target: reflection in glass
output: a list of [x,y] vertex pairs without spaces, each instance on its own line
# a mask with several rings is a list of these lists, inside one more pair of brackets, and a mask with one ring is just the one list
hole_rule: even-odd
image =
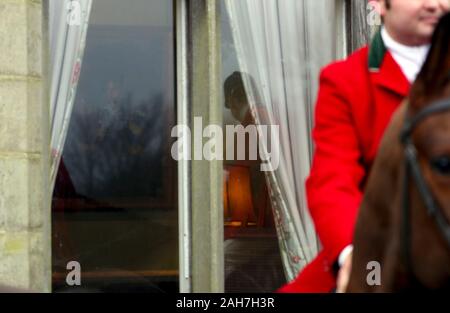
[[[155,1],[135,0],[127,2],[117,1],[94,0],[79,84],[62,159],[58,174],[53,197],[53,286],[55,291],[72,291],[85,290],[103,292],[127,291],[162,292],[178,291],[178,224],[176,190],[176,164],[170,156],[171,139],[170,132],[175,120],[172,2],[163,0]],[[67,274],[66,265],[70,261],[78,261],[81,266],[82,285],[75,289],[66,285],[65,280]]]

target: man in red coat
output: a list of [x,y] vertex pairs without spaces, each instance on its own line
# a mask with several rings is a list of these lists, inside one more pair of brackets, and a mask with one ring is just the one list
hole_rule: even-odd
[[294,281],[280,289],[281,292],[330,292],[336,288],[336,277],[338,291],[345,290],[351,268],[352,238],[354,227],[366,180],[375,157],[380,140],[392,114],[406,96],[427,55],[432,34],[440,16],[449,10],[449,0],[378,0],[379,12],[384,21],[381,31],[376,34],[370,46],[360,49],[343,61],[329,65],[321,72],[319,93],[315,111],[315,123],[313,134],[315,149],[311,172],[306,184],[307,195],[310,212],[323,247],[316,259],[306,266]]

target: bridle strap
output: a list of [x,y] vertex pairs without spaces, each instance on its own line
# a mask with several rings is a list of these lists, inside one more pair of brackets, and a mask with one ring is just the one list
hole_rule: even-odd
[[412,144],[408,144],[405,150],[408,164],[415,182],[416,186],[423,201],[427,210],[428,215],[434,219],[441,233],[446,241],[448,246],[450,247],[450,226],[447,221],[442,211],[435,201],[433,196],[428,187],[422,174],[417,158],[417,154],[416,150]]
[[439,100],[428,106],[423,109],[412,118],[408,120],[405,120],[405,124],[402,131],[400,136],[401,142],[405,144],[410,138],[417,124],[430,115],[450,110],[450,98],[446,99]]
[[405,148],[405,172],[403,186],[403,206],[402,210],[403,216],[402,238],[404,243],[404,255],[407,268],[412,274],[411,241],[411,216],[409,192],[409,182],[412,175],[413,180],[426,207],[428,215],[432,217],[440,232],[450,248],[450,226],[443,212],[436,202],[422,174],[417,156],[417,151],[411,139],[412,134],[416,126],[424,119],[430,115],[450,110],[450,98],[437,101],[426,107],[409,120],[405,120],[405,124],[400,135],[400,139]]
[[402,199],[403,204],[402,209],[403,218],[402,219],[402,240],[404,244],[403,255],[406,267],[409,273],[413,272],[412,271],[411,256],[411,223],[410,210],[409,187],[409,183],[411,174],[410,163],[405,161],[405,171],[403,184]]

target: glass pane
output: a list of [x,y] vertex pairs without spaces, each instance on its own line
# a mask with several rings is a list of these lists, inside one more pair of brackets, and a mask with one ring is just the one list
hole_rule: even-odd
[[[96,292],[116,292],[131,291],[154,292],[178,292],[178,245],[177,180],[176,164],[171,157],[170,150],[172,142],[170,131],[175,124],[174,69],[174,27],[172,1],[158,0],[149,1],[145,0],[94,0],[90,19],[85,51],[78,89],[66,142],[54,192],[52,209],[53,227],[53,286],[55,292],[87,290]],[[81,287],[71,287],[66,284],[67,264],[71,261],[79,262],[81,269]]]
[[[260,160],[251,161],[248,154],[249,146],[247,138],[246,147],[247,155],[245,160],[237,160],[237,154],[232,161],[224,160],[224,224],[225,240],[224,244],[225,264],[225,292],[273,292],[285,283],[285,279],[271,205],[268,192],[264,173],[260,169]],[[222,24],[221,44],[222,56],[223,115],[225,129],[227,125],[241,125],[246,126],[254,124],[247,111],[248,107],[242,78],[244,74],[240,72],[236,53],[225,4],[221,0]],[[230,149],[225,138],[224,146],[225,150]]]

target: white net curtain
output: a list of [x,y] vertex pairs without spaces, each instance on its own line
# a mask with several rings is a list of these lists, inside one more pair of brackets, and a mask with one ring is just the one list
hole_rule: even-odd
[[49,0],[49,30],[51,61],[51,104],[50,108],[51,134],[51,149],[52,153],[51,164],[51,182],[53,187],[55,181],[70,120],[73,105],[76,94],[78,80],[81,68],[92,0]]
[[310,169],[310,158],[312,151],[312,145],[310,137],[313,107],[317,92],[320,68],[336,58],[337,43],[335,38],[336,14],[335,2],[328,0],[225,0],[226,9],[230,22],[240,70],[249,76],[244,76],[244,83],[251,106],[257,104],[259,109],[254,108],[256,123],[261,123],[258,113],[263,105],[265,123],[280,125],[280,163],[277,170],[265,173],[271,195],[284,268],[288,280],[293,279],[302,268],[315,257],[319,248],[318,240],[307,207],[304,183]]

